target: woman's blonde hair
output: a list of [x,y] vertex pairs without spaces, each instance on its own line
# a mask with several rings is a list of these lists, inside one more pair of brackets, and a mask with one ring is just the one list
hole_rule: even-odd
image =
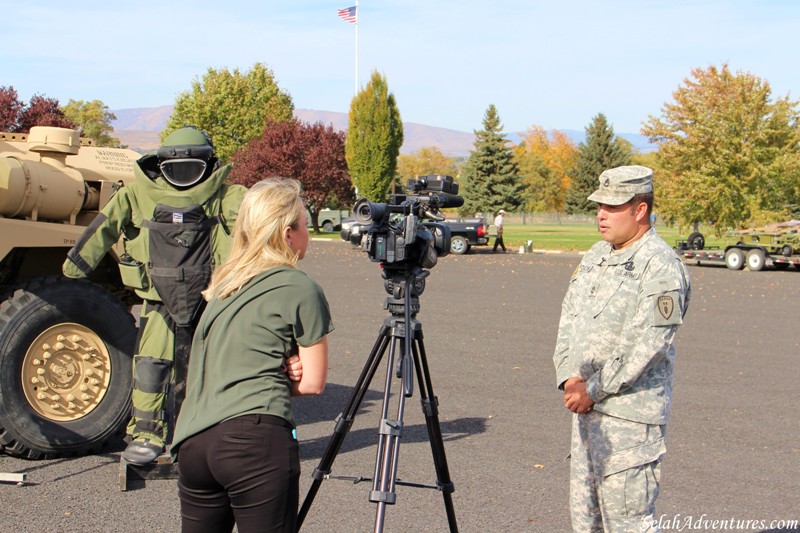
[[288,227],[296,228],[305,209],[299,181],[291,179],[277,177],[264,180],[253,185],[243,198],[233,231],[231,248],[228,260],[213,273],[210,284],[202,294],[207,301],[213,298],[223,299],[234,293],[263,271],[282,265],[294,266],[298,260],[298,254],[291,250],[284,237],[284,230]]

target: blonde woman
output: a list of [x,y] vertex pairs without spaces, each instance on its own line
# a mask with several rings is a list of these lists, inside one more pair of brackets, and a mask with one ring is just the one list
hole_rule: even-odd
[[208,302],[194,337],[188,370],[186,395],[176,425],[171,454],[179,459],[179,488],[183,532],[232,531],[234,523],[240,532],[295,532],[299,494],[299,457],[290,396],[322,393],[326,382],[328,359],[327,335],[333,328],[328,304],[320,286],[294,265],[305,256],[309,240],[305,208],[298,181],[272,177],[253,186],[244,197],[233,232],[232,248],[227,262],[215,271],[208,289],[203,294]]

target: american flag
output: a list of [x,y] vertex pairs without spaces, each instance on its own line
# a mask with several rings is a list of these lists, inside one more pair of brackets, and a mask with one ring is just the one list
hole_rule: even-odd
[[350,23],[357,24],[357,17],[356,6],[342,9],[338,9],[338,16],[343,20]]

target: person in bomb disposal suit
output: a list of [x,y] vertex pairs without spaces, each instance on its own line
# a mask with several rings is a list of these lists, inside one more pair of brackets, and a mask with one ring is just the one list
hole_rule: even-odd
[[671,403],[675,360],[674,337],[687,311],[691,289],[687,268],[674,251],[649,227],[653,201],[652,170],[641,166],[625,166],[607,170],[599,176],[600,187],[588,198],[598,203],[597,224],[603,239],[590,249],[571,278],[563,303],[554,358],[558,387],[564,391],[564,405],[573,413],[571,455],[570,502],[572,525],[575,532],[601,531],[618,532],[658,530],[654,504],[658,495],[661,459],[666,450],[664,439]]
[[[170,386],[175,377],[174,363],[185,366],[194,326],[204,303],[201,294],[209,282],[212,270],[226,259],[230,245],[230,232],[247,188],[224,183],[233,166],[220,166],[211,142],[204,133],[192,127],[184,127],[169,134],[155,154],[144,155],[134,166],[135,181],[119,189],[69,252],[62,269],[65,276],[75,278],[88,277],[122,234],[125,253],[120,259],[120,271],[124,285],[131,287],[143,300],[133,371],[132,416],[127,429],[130,441],[122,457],[131,464],[141,465],[154,461],[163,451],[170,436],[169,417],[178,415],[179,399],[170,414],[167,409]],[[172,392],[180,398],[182,391],[176,390]]]

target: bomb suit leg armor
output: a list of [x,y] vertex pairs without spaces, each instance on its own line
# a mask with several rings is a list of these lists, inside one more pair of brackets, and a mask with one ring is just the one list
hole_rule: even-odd
[[166,409],[172,374],[174,343],[174,324],[162,303],[145,301],[140,317],[140,330],[133,365],[132,417],[126,431],[133,439],[124,452],[125,460],[133,464],[147,464],[159,456],[168,437],[168,422],[169,416]]

